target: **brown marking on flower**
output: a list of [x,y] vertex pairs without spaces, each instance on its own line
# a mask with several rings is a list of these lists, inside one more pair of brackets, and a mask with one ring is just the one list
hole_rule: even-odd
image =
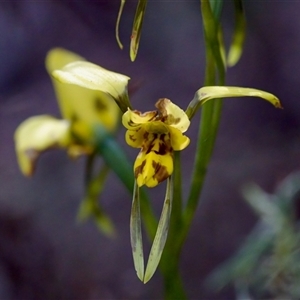
[[174,125],[178,124],[180,122],[181,118],[177,117],[179,118],[174,118],[174,116],[173,115],[169,115],[168,122],[168,124],[172,125],[170,124]]
[[94,106],[96,110],[96,111],[100,112],[104,112],[102,111],[107,110],[107,105],[100,99],[102,98],[95,98],[94,101]]
[[154,152],[156,152],[156,154],[163,155],[165,155],[168,151],[169,153],[169,149],[168,149],[169,147],[165,144],[167,143],[161,142],[159,144],[159,150]]
[[[152,134],[151,138],[153,138],[150,141],[146,139],[145,138],[144,143],[142,147],[142,151],[145,151],[146,154],[150,153],[155,145],[155,141],[158,137],[158,134],[154,134],[156,133]],[[148,134],[147,138],[149,136],[149,132]]]
[[149,122],[154,120],[158,114],[159,113],[155,110],[156,111],[150,111],[142,113],[141,111],[136,110],[132,110],[132,112],[140,116],[141,117],[149,117],[149,121],[148,119]]
[[166,98],[162,98],[158,100],[155,105],[158,109],[161,115],[161,119],[160,120],[168,125],[175,125],[179,123],[181,119],[182,118],[177,117],[176,119],[172,114],[168,114],[166,107],[168,105],[171,103],[171,100],[170,100]]
[[32,176],[35,170],[36,164],[37,159],[39,158],[40,152],[35,149],[31,148],[24,150],[25,157],[26,155],[30,162],[30,168],[26,176]]
[[152,143],[148,144],[150,145],[145,145],[142,147],[142,151],[145,151],[145,154],[149,154],[152,150],[154,146],[154,144]]
[[143,173],[143,169],[146,163],[146,160],[144,160],[141,165],[137,166],[134,171],[135,177],[136,179],[138,176],[138,175]]
[[169,99],[165,98],[161,98],[156,102],[155,106],[159,111],[163,117],[167,116],[167,112],[166,107],[171,101]]
[[145,131],[144,135],[143,133],[143,138],[144,140],[148,140],[149,134],[149,132]]
[[79,118],[77,114],[73,112],[71,115],[70,119],[72,123],[79,121]]
[[171,174],[168,173],[167,168],[159,163],[158,163],[153,160],[152,163],[153,168],[155,169],[155,173],[153,177],[153,178],[157,179],[158,183],[159,183],[163,181],[168,178]]
[[129,134],[130,141],[131,140],[134,142],[138,139],[134,138],[134,134],[131,135]]

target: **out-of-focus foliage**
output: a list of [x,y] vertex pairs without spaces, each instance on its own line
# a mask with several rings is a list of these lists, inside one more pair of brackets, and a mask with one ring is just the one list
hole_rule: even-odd
[[242,299],[246,294],[257,299],[267,298],[278,299],[300,299],[300,223],[297,217],[297,212],[300,188],[300,172],[290,175],[280,184],[274,194],[268,194],[254,184],[246,186],[243,190],[244,197],[251,207],[258,215],[260,219],[258,223],[249,235],[244,243],[234,256],[212,273],[208,280],[210,287],[220,289],[229,284],[235,284],[237,298]]

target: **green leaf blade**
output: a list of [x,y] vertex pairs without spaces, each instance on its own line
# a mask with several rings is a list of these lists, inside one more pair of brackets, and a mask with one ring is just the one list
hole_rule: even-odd
[[133,24],[130,47],[130,57],[132,62],[135,61],[137,54],[139,46],[144,18],[147,4],[147,0],[139,0]]

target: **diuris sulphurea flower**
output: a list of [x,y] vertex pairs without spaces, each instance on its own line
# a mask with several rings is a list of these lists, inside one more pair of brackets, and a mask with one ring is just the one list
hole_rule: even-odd
[[[125,137],[127,143],[134,148],[141,148],[134,164],[134,175],[136,179],[134,186],[130,225],[132,251],[135,268],[138,276],[141,281],[145,283],[149,281],[157,268],[164,248],[168,233],[173,199],[173,183],[172,178],[173,168],[173,153],[184,149],[188,146],[190,141],[188,137],[183,134],[188,128],[190,124],[189,118],[183,110],[166,98],[162,98],[157,101],[156,106],[157,110],[143,113],[129,108],[124,114],[121,121],[127,130]],[[141,226],[140,199],[139,188],[144,185],[150,187],[154,187],[167,179],[166,193],[162,211],[147,263],[146,270],[144,270],[144,258]]]
[[[35,163],[41,152],[54,147],[66,148],[69,154],[75,157],[82,154],[91,154],[94,149],[94,128],[98,123],[111,133],[115,131],[117,127],[119,118],[119,109],[115,102],[116,99],[122,97],[127,94],[127,86],[129,78],[124,75],[112,72],[88,62],[80,56],[69,51],[59,48],[55,48],[49,52],[46,58],[46,67],[48,72],[52,79],[53,84],[62,116],[61,120],[48,115],[31,117],[19,125],[15,133],[16,150],[19,164],[21,170],[24,175],[29,176],[34,173]],[[72,82],[70,78],[72,75],[68,74],[68,70],[84,68],[86,65],[101,77],[97,79],[99,84],[97,89],[93,89]],[[64,78],[65,73],[68,75],[69,81],[65,83]]]
[[154,187],[169,177],[173,171],[173,151],[183,150],[188,146],[190,141],[188,137],[182,134],[189,128],[190,122],[184,111],[174,104],[169,99],[163,98],[157,101],[156,106],[158,110],[142,113],[136,110],[129,109],[122,117],[122,123],[127,128],[126,137],[126,142],[131,146],[135,148],[142,148],[134,164],[134,173],[139,187],[145,185],[149,187]]
[[92,178],[94,157],[99,141],[97,133],[100,129],[110,134],[114,133],[119,125],[120,111],[118,106],[128,107],[128,99],[127,88],[129,77],[110,71],[86,61],[79,55],[60,48],[55,48],[49,52],[46,58],[46,69],[51,77],[62,117],[62,120],[48,115],[33,116],[21,123],[15,131],[15,146],[20,169],[24,175],[30,176],[34,173],[36,162],[42,152],[55,147],[66,149],[70,157],[77,157],[83,154],[87,155],[86,182],[86,192],[80,208],[78,216],[79,220],[84,220],[92,215],[98,227],[105,233],[109,235],[113,234],[113,226],[110,220],[104,213],[98,203],[98,197],[102,190],[109,168],[104,164],[98,175]]

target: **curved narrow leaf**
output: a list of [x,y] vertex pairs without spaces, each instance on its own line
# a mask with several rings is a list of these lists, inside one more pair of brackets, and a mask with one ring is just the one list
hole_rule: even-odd
[[131,244],[134,263],[135,269],[137,273],[138,278],[143,282],[144,276],[144,262],[143,245],[141,227],[141,218],[140,207],[139,188],[135,180],[134,186],[132,206],[131,212],[130,223],[130,230]]
[[190,119],[194,116],[198,108],[210,100],[219,98],[236,97],[243,97],[248,96],[261,98],[271,103],[277,108],[283,108],[278,98],[274,95],[270,93],[261,90],[250,88],[235,87],[231,86],[232,87],[218,86],[207,86],[201,88],[196,92],[194,97],[187,108],[186,113]]
[[242,0],[234,0],[235,8],[235,27],[231,45],[229,51],[227,61],[228,66],[234,66],[239,60],[242,54],[246,31],[246,23],[243,6]]
[[166,193],[163,207],[156,234],[151,248],[145,274],[144,281],[142,282],[147,283],[151,279],[153,275],[156,270],[160,260],[166,241],[168,234],[170,219],[172,206],[173,194],[173,181],[172,176],[168,178],[167,185]]
[[121,17],[123,10],[126,0],[121,0],[121,2],[119,10],[117,19],[116,24],[116,39],[118,44],[121,49],[123,49],[123,45],[120,40],[119,35],[119,26]]
[[134,61],[136,58],[139,46],[140,39],[141,37],[142,27],[146,9],[147,1],[148,0],[139,0],[137,8],[135,15],[132,32],[131,36],[130,51],[130,55],[131,61]]
[[209,1],[211,8],[213,14],[218,21],[220,18],[223,5],[223,0],[209,0]]

